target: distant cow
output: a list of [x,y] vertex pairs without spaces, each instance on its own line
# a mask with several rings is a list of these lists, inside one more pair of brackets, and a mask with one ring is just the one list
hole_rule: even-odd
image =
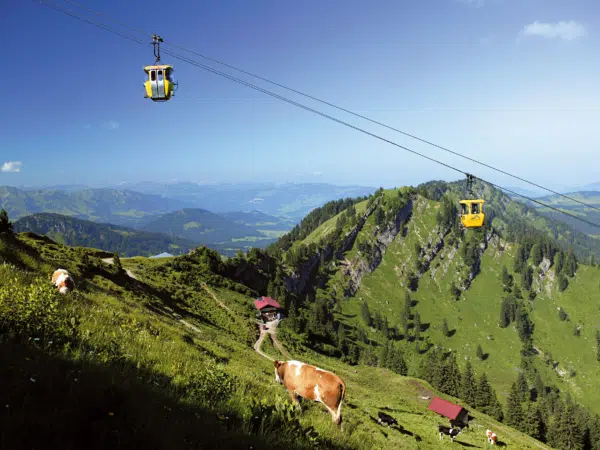
[[488,443],[491,445],[495,445],[497,441],[497,434],[488,429],[486,432],[487,440],[488,438]]
[[277,382],[283,384],[287,389],[292,400],[301,408],[298,395],[306,399],[323,403],[327,408],[332,417],[334,423],[341,425],[342,421],[341,408],[345,395],[345,384],[341,378],[331,372],[297,361],[291,361],[283,362],[274,360],[275,374],[275,378]]
[[57,269],[52,276],[52,282],[57,288],[61,294],[65,294],[71,291],[75,288],[74,280],[73,279],[67,270],[63,269]]
[[388,427],[392,425],[393,424],[398,425],[398,423],[396,419],[395,419],[391,416],[387,414],[382,412],[378,412],[378,423],[380,424],[384,423],[388,425]]
[[441,441],[443,439],[443,435],[448,435],[453,443],[454,438],[461,432],[461,430],[457,428],[447,427],[442,425],[438,425],[438,430]]

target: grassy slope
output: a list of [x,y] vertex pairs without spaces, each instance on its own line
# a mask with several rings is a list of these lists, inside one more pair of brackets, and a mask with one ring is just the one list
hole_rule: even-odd
[[[447,267],[448,245],[432,261],[429,271],[419,280],[419,289],[410,296],[418,302],[414,310],[421,314],[421,322],[430,326],[422,335],[430,337],[432,343],[438,343],[456,351],[459,361],[464,364],[465,358],[471,358],[477,373],[486,371],[503,404],[519,369],[521,343],[512,325],[503,330],[497,325],[503,293],[499,277],[504,264],[511,272],[516,245],[507,244],[504,253],[490,248],[483,255],[480,273],[457,303],[450,298],[449,289],[457,271],[463,270],[461,258],[458,252]],[[582,265],[566,292],[560,293],[556,287],[552,287],[552,299],[542,292],[536,299],[531,316],[535,323],[534,344],[543,351],[550,351],[562,370],[573,368],[579,373],[575,378],[561,377],[538,359],[535,364],[543,371],[546,381],[569,389],[581,403],[598,412],[599,395],[593,381],[600,377],[600,368],[595,355],[595,335],[598,304],[595,300],[600,294],[598,283],[600,269]],[[354,297],[343,303],[343,321],[350,325],[364,327],[360,313],[361,300],[367,300],[372,313],[377,311],[386,315],[391,325],[397,324],[401,330],[400,315],[404,305],[406,280],[404,276],[415,262],[414,249],[416,242],[423,246],[436,224],[435,217],[439,203],[419,197],[405,238],[398,237],[388,248],[382,262],[374,272],[363,277],[360,288]],[[563,323],[558,319],[557,306],[561,306],[572,316],[571,322]],[[447,319],[450,330],[457,330],[450,339],[441,334],[442,318]],[[475,357],[476,344],[481,345],[488,358],[482,362]],[[574,323],[583,324],[580,338],[573,335]],[[359,239],[370,234],[371,216]],[[381,342],[383,336],[371,329],[368,334]],[[440,254],[445,258],[432,278],[432,273],[440,261]],[[349,259],[355,253],[354,249],[344,255]],[[517,281],[520,275],[514,274]],[[318,229],[313,233],[323,232]]]
[[[237,429],[226,430],[216,413],[247,415],[249,398],[266,398],[270,404],[278,397],[287,398],[284,388],[274,383],[272,364],[253,351],[250,344],[257,336],[252,319],[251,299],[235,292],[210,287],[194,294],[196,300],[183,305],[172,304],[162,277],[149,269],[163,264],[167,261],[136,258],[122,260],[124,265],[134,271],[143,284],[127,279],[117,279],[103,271],[85,281],[77,269],[77,253],[62,246],[22,236],[18,252],[3,243],[0,254],[47,277],[57,265],[67,267],[77,279],[79,290],[60,300],[82,318],[78,327],[86,343],[69,352],[45,351],[3,343],[0,347],[5,361],[2,372],[8,390],[0,388],[0,397],[8,396],[10,408],[0,411],[0,420],[8,425],[0,435],[3,443],[23,442],[25,436],[51,444],[60,438],[62,448],[73,448],[84,444],[86,448],[149,446],[153,448],[176,448],[203,443],[213,448],[238,448],[251,441]],[[347,433],[340,434],[321,405],[305,403],[305,411],[299,418],[305,430],[312,426],[322,436],[345,448],[440,448],[448,444],[439,440],[434,426],[441,419],[426,410],[427,403],[418,398],[421,393],[414,380],[374,368],[348,366],[334,359],[290,349],[293,356],[335,371],[345,379],[347,386],[347,401],[343,411]],[[221,360],[227,372],[239,378],[240,384],[228,402],[208,405],[202,397],[189,397],[188,382],[204,370],[209,359]],[[255,448],[293,448],[290,442],[300,445],[297,431],[287,441],[284,428],[252,438]],[[378,409],[387,406],[408,432],[383,429],[371,421]],[[500,438],[509,445],[528,443],[519,448],[533,448],[532,440],[508,429]],[[2,265],[0,278],[3,283],[16,276],[24,286],[31,275]],[[482,438],[481,428],[475,433],[464,433],[457,441],[479,446]],[[169,308],[173,308],[201,331],[197,334],[172,318]],[[492,420],[477,413],[477,424],[497,428]],[[44,254],[44,261],[30,249],[35,249]],[[219,307],[213,295],[230,309]],[[166,289],[161,296],[153,289]],[[276,352],[267,346],[267,353]]]

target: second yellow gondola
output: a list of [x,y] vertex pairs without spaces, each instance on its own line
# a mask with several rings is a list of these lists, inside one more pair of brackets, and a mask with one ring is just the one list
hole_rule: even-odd
[[469,200],[462,200],[459,202],[461,206],[461,222],[465,228],[478,228],[483,226],[485,218],[483,207],[485,200],[481,199],[473,199]]

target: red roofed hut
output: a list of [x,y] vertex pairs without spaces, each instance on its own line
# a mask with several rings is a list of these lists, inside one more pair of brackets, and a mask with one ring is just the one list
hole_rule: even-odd
[[466,423],[468,420],[468,411],[461,406],[452,403],[448,401],[438,397],[434,397],[428,409],[441,415],[451,420]]
[[261,317],[264,321],[271,321],[275,319],[280,317],[278,313],[280,313],[281,307],[279,303],[275,300],[269,297],[260,297],[254,301],[255,306],[260,311]]

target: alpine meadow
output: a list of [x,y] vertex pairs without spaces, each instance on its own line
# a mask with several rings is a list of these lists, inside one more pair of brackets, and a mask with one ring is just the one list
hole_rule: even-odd
[[600,450],[600,161],[598,129],[600,94],[600,3],[591,0],[561,1],[449,0],[425,1],[192,1],[43,0],[7,2],[0,15],[0,27],[10,39],[3,45],[5,89],[0,107],[0,269],[0,450],[358,450],[515,449]]
[[[162,259],[120,258],[109,265],[106,252],[82,247],[68,247],[30,232],[14,234],[6,213],[3,220],[1,310],[3,365],[2,397],[7,399],[3,414],[2,443],[8,448],[54,444],[64,448],[125,448],[131,446],[214,448],[314,448],[435,448],[445,445],[434,430],[441,418],[426,408],[435,394],[464,406],[471,414],[470,427],[455,439],[460,443],[479,446],[485,428],[496,430],[502,443],[519,448],[569,448],[595,448],[599,429],[597,382],[600,353],[596,323],[599,269],[580,260],[589,256],[577,243],[584,238],[571,229],[571,248],[551,236],[562,227],[487,185],[478,184],[488,202],[485,228],[464,231],[457,220],[456,199],[465,183],[431,182],[414,188],[380,189],[371,196],[330,202],[308,214],[295,228],[266,250],[254,249],[224,261],[214,250],[200,247],[183,256]],[[276,343],[293,358],[320,366],[341,376],[347,384],[343,431],[333,425],[319,405],[304,402],[300,412],[274,380],[272,363],[252,349],[259,336],[253,299],[260,296],[276,297],[286,312],[275,333],[262,341],[262,352],[274,359],[285,358]],[[55,292],[47,279],[56,267],[64,267],[75,277],[77,289],[63,297]],[[385,431],[377,424],[377,411],[388,411],[400,424]]]

